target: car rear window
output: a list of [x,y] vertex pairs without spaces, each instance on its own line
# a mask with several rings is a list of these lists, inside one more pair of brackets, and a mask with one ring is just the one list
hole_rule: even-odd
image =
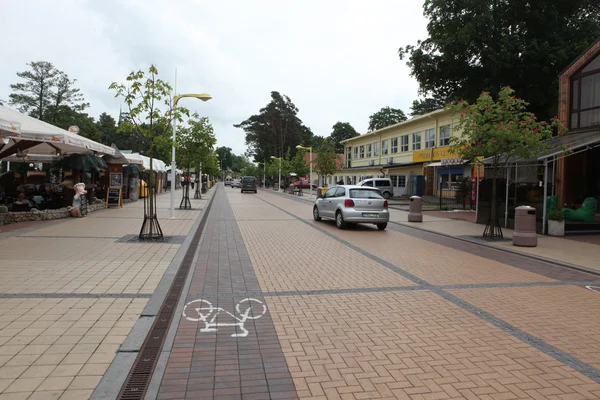
[[350,189],[350,198],[365,199],[384,199],[378,190],[362,189]]
[[255,182],[255,178],[251,177],[245,177],[247,178],[243,178],[242,182],[245,183],[253,183]]

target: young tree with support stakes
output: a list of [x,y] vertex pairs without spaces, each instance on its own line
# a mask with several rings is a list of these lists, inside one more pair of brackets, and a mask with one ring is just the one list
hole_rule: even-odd
[[321,147],[317,151],[317,156],[314,161],[316,165],[314,169],[322,180],[322,187],[326,187],[326,182],[325,178],[335,173],[337,169],[337,164],[338,156],[335,151],[333,145],[329,141],[325,141]]
[[483,235],[483,239],[500,239],[504,237],[498,220],[497,181],[500,171],[506,168],[511,161],[518,157],[525,159],[531,158],[544,150],[545,146],[544,140],[550,138],[555,129],[562,131],[562,126],[556,116],[550,122],[538,121],[534,114],[527,111],[528,103],[514,95],[514,90],[509,87],[503,87],[499,93],[496,101],[488,92],[482,92],[476,102],[471,104],[463,100],[448,107],[460,115],[460,120],[455,129],[462,132],[461,136],[451,136],[451,148],[465,161],[474,161],[477,157],[491,158],[490,166],[492,177],[492,202],[490,215]]
[[148,184],[148,198],[145,202],[144,219],[139,236],[140,240],[163,240],[163,234],[157,219],[154,194],[153,159],[155,148],[171,141],[169,133],[171,128],[172,117],[181,120],[182,115],[189,115],[189,111],[182,107],[177,107],[176,113],[173,113],[172,98],[173,89],[169,84],[158,77],[159,73],[155,66],[151,65],[146,72],[141,70],[132,72],[127,76],[125,83],[113,82],[108,88],[116,92],[115,97],[122,97],[128,108],[129,116],[128,120],[129,128],[137,133],[147,142],[149,149],[147,153],[150,158],[150,166]]

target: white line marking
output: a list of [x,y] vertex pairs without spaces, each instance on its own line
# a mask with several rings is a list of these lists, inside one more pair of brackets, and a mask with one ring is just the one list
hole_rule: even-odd
[[[237,303],[235,307],[236,312],[241,316],[239,317],[220,307],[214,307],[209,301],[202,299],[192,301],[186,304],[183,311],[183,315],[188,321],[195,322],[204,322],[204,326],[199,332],[216,332],[218,327],[227,327],[232,326],[240,328],[241,332],[232,334],[231,337],[246,337],[249,332],[245,329],[244,325],[247,320],[252,320],[260,318],[266,313],[267,309],[266,305],[259,300],[251,298],[246,298]],[[237,322],[231,323],[215,322],[217,317],[222,311],[234,318]],[[259,314],[249,315],[253,307],[252,302],[258,303],[261,310]],[[187,315],[186,311],[189,307],[198,314],[198,318]],[[240,307],[246,304],[247,308],[242,312]]]

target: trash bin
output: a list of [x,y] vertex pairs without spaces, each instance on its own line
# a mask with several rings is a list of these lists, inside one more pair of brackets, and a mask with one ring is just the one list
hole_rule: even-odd
[[324,196],[324,195],[329,188],[319,187],[317,189],[317,198],[323,198]]
[[422,207],[422,198],[418,196],[410,196],[409,207],[408,222],[423,222]]
[[513,236],[513,245],[524,247],[537,247],[536,218],[536,209],[529,206],[520,206],[515,208],[515,216]]

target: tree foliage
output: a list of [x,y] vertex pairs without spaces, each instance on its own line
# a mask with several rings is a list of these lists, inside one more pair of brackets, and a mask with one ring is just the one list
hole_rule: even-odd
[[246,143],[248,147],[248,152],[253,155],[255,162],[260,162],[273,156],[282,157],[287,148],[291,148],[295,155],[295,146],[304,143],[310,143],[313,135],[309,128],[304,125],[297,115],[298,109],[292,102],[289,97],[275,91],[271,93],[271,101],[264,107],[260,109],[259,114],[254,115],[234,126],[243,129],[246,135]]
[[422,115],[444,108],[446,104],[446,102],[442,100],[429,97],[427,98],[414,100],[411,106],[411,115],[414,116],[418,115]]
[[400,58],[407,57],[407,63],[420,86],[420,93],[438,99],[475,101],[482,90],[490,92],[495,96],[504,86],[511,85],[519,95],[531,102],[531,110],[544,120],[555,114],[557,108],[558,74],[588,46],[600,36],[600,3],[596,0],[555,0],[551,2],[532,2],[528,0],[487,1],[477,0],[424,0],[424,14],[429,19],[428,30],[429,37],[413,46],[409,45],[399,50]]
[[332,132],[328,139],[332,143],[335,152],[339,154],[344,152],[344,145],[341,141],[348,139],[359,136],[359,133],[354,129],[350,123],[346,122],[338,122],[332,126]]
[[[329,141],[325,141],[321,147],[318,150],[317,156],[314,162],[316,164],[313,168],[317,173],[321,177],[325,178],[335,173],[337,169],[337,163],[338,155],[334,150],[333,146]],[[323,179],[323,183],[326,181]]]
[[369,117],[369,123],[368,132],[373,131],[387,127],[406,120],[407,118],[405,114],[402,110],[389,107],[383,107],[383,108]]
[[291,170],[299,176],[305,176],[309,175],[310,167],[309,162],[305,161],[305,156],[310,153],[307,150],[301,149],[295,155],[290,162]]
[[34,61],[26,64],[31,69],[17,73],[17,76],[24,81],[9,85],[13,93],[9,94],[9,104],[16,106],[18,110],[44,121],[58,125],[57,120],[58,114],[65,111],[65,107],[76,112],[82,112],[89,104],[85,102],[80,89],[74,87],[76,80],[70,79],[66,73],[57,69],[52,63],[44,61]]
[[214,134],[213,128],[207,117],[200,117],[196,112],[187,120],[187,125],[178,130],[177,135],[177,156],[180,158],[177,164],[188,169],[200,170],[200,167],[209,163],[209,158],[213,158],[213,152],[216,141]]

